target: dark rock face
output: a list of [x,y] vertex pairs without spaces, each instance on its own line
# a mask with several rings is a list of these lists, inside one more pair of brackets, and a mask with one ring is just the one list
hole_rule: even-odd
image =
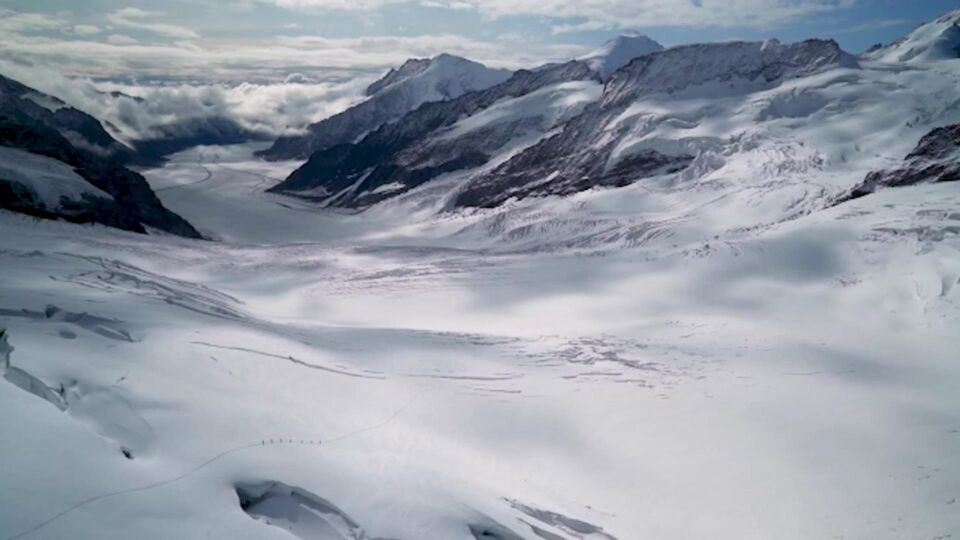
[[869,173],[862,184],[856,188],[844,200],[855,199],[872,193],[884,187],[898,187],[918,184],[960,181],[960,123],[933,130],[922,138],[915,149],[905,159],[902,167]]
[[429,135],[454,124],[463,117],[470,116],[505,98],[518,97],[559,82],[589,80],[597,77],[585,63],[570,62],[537,71],[518,71],[507,81],[483,91],[471,93],[452,100],[425,104],[395,123],[385,125],[354,144],[342,144],[313,154],[308,162],[270,191],[327,201],[328,205],[349,208],[362,208],[413,188],[444,173],[475,167],[486,163],[490,157],[485,151],[524,126],[501,126],[494,132],[480,130],[471,137],[423,146]]
[[960,150],[960,124],[955,124],[939,128],[933,130],[922,138],[915,150],[906,157],[907,161],[930,160],[942,161],[944,160],[960,158],[957,151]]
[[75,146],[103,158],[107,158],[120,163],[137,163],[137,155],[133,150],[113,139],[98,120],[52,97],[41,93],[16,81],[0,75],[0,115],[5,118],[16,118],[19,123],[31,123],[41,125],[54,130]]
[[615,120],[632,104],[646,95],[674,93],[709,83],[745,84],[749,86],[773,86],[785,78],[803,76],[831,66],[857,67],[856,60],[831,41],[809,40],[785,46],[777,42],[755,43],[744,42],[683,46],[638,57],[611,76],[605,87],[602,99],[565,125],[561,133],[527,149],[492,171],[473,180],[457,197],[455,205],[463,207],[496,207],[511,199],[547,195],[567,195],[595,187],[621,187],[648,177],[681,171],[695,158],[689,155],[666,155],[649,148],[612,160],[614,150],[628,134],[615,127]]
[[0,178],[0,207],[45,218],[60,218],[79,223],[94,222],[137,232],[144,232],[147,226],[186,237],[200,238],[200,234],[186,221],[164,207],[142,176],[124,167],[132,158],[132,152],[107,134],[98,121],[82,112],[65,106],[52,111],[35,103],[33,99],[24,96],[40,96],[48,100],[55,100],[17,82],[0,76],[0,145],[22,150],[57,160],[69,165],[90,184],[112,196],[114,201],[86,197],[83,202],[53,210],[43,208],[22,185]]
[[640,179],[660,174],[668,174],[683,171],[695,157],[688,155],[667,155],[651,150],[644,150],[625,158],[609,169],[604,168],[612,149],[612,145],[591,153],[583,152],[569,159],[567,140],[560,134],[529,149],[492,172],[473,181],[457,196],[456,206],[491,208],[499,206],[511,199],[521,199],[532,196],[569,195],[596,187],[622,187],[633,183]]

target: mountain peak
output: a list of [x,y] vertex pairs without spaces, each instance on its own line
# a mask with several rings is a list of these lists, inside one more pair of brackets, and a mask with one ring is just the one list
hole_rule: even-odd
[[509,71],[489,68],[485,65],[466,58],[446,53],[442,53],[430,58],[413,58],[406,61],[398,68],[392,68],[381,78],[366,88],[366,96],[372,96],[392,86],[410,81],[419,78],[444,79],[462,79],[466,82],[468,87],[472,86],[467,80],[473,78],[480,79],[477,89],[488,86],[486,79],[494,79],[497,83],[509,76]]
[[920,26],[904,37],[885,47],[878,48],[867,53],[865,57],[869,59],[890,62],[923,62],[945,60],[951,60],[960,58],[960,8],[948,13],[933,21]]
[[664,48],[661,44],[644,35],[634,32],[626,32],[606,42],[602,46],[590,53],[577,59],[585,62],[604,79],[637,57],[663,50]]
[[447,63],[461,63],[479,65],[483,65],[479,63],[460,56],[455,55],[448,53],[441,53],[427,60],[430,64]]
[[609,79],[604,99],[608,101],[631,101],[640,95],[652,93],[669,93],[717,81],[724,81],[731,92],[739,84],[741,91],[748,91],[757,84],[770,84],[788,77],[802,76],[832,67],[859,68],[856,58],[842,50],[836,42],[831,40],[812,39],[785,45],[777,41],[712,43],[679,46],[640,58],[617,72]]
[[382,77],[366,89],[367,99],[348,109],[310,126],[307,134],[283,137],[277,140],[272,147],[257,154],[268,159],[305,159],[315,152],[344,143],[352,143],[383,125],[397,120],[425,103],[443,101],[456,98],[464,94],[483,90],[506,81],[513,74],[510,70],[490,68],[480,63],[450,54],[441,54],[431,58],[416,58],[407,60],[399,67],[391,69]]

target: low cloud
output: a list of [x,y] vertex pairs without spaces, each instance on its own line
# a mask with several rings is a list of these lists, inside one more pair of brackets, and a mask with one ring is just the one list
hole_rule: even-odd
[[227,118],[247,129],[273,136],[300,132],[308,125],[345,109],[361,98],[363,89],[372,79],[363,77],[346,82],[324,82],[314,83],[302,81],[282,83],[229,85],[225,84],[150,86],[96,82],[89,79],[70,78],[48,69],[0,60],[0,72],[40,91],[57,97],[69,104],[101,120],[116,137],[126,142],[151,139],[171,132],[170,127],[208,118]]

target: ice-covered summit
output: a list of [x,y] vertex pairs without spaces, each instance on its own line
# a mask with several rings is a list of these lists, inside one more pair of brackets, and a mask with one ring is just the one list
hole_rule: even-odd
[[635,33],[625,33],[608,41],[592,52],[578,58],[578,60],[585,62],[597,73],[603,78],[606,78],[619,69],[627,64],[635,58],[654,52],[660,51],[665,48],[659,43],[646,36]]
[[410,86],[408,90],[428,98],[433,101],[440,99],[450,99],[471,91],[484,89],[506,80],[511,74],[510,70],[489,68],[483,64],[458,56],[447,54],[441,54],[432,58],[407,60],[400,68],[392,68],[380,79],[369,86],[366,90],[366,95],[373,96],[385,90],[405,85]]
[[865,55],[867,59],[889,62],[923,62],[956,59],[960,58],[960,9],[957,9],[931,22],[922,25],[906,36],[887,46],[871,51]]
[[392,69],[366,89],[367,100],[345,111],[310,126],[306,134],[279,138],[262,156],[271,159],[307,158],[313,153],[339,144],[355,142],[366,134],[383,125],[397,120],[425,103],[450,100],[470,92],[483,90],[507,80],[512,74],[511,70],[490,68],[482,64],[454,55],[442,54],[430,59],[411,59],[398,68]]

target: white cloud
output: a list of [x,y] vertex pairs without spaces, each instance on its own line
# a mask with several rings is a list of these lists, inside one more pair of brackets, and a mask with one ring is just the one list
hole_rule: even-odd
[[258,40],[199,40],[192,42],[151,43],[133,42],[129,36],[112,34],[101,41],[68,39],[18,34],[0,34],[0,57],[55,69],[67,75],[111,79],[147,78],[207,82],[216,81],[280,82],[296,71],[318,80],[341,80],[358,76],[373,76],[412,57],[428,57],[444,52],[468,57],[493,66],[515,68],[535,66],[545,62],[569,59],[585,52],[586,47],[557,44],[527,44],[519,48],[512,40],[481,41],[453,35],[395,36],[332,38],[315,36],[277,37]]
[[125,35],[117,34],[113,34],[105,38],[107,42],[114,45],[129,45],[136,44],[139,42],[137,40],[131,37]]
[[[581,46],[533,45],[518,47],[515,38],[484,42],[451,35],[332,38],[315,36],[283,37],[245,41],[200,40],[196,42],[159,44],[138,42],[123,34],[112,34],[97,41],[22,35],[0,35],[0,72],[57,97],[117,127],[119,137],[125,140],[148,138],[158,133],[158,127],[191,119],[221,117],[233,119],[242,126],[275,135],[299,131],[310,124],[346,108],[361,96],[363,88],[387,69],[413,57],[428,57],[444,52],[459,54],[498,66],[529,67],[548,61],[569,59],[585,52]],[[144,102],[113,98],[101,90],[115,90],[144,97]],[[91,82],[91,78],[123,79],[124,83]]]
[[79,35],[92,35],[100,33],[101,29],[94,25],[78,24],[73,26],[73,32]]
[[378,9],[390,4],[409,3],[410,0],[266,0],[266,1],[288,9],[314,11],[370,11]]
[[39,13],[24,13],[2,8],[0,8],[0,32],[5,33],[27,33],[40,31],[59,30],[64,30],[69,28],[70,24],[61,18]]
[[[216,117],[232,119],[243,127],[274,135],[296,132],[315,122],[345,109],[358,100],[370,79],[360,78],[346,82],[250,84],[227,85],[222,84],[155,86],[109,83],[96,83],[86,78],[69,78],[53,70],[0,60],[0,72],[40,91],[57,97],[69,104],[109,124],[118,138],[127,141],[150,138],[161,133],[158,128],[165,125],[179,125],[182,121]],[[143,99],[137,100],[109,95],[113,90]]]
[[137,8],[128,7],[113,12],[107,15],[107,20],[114,26],[137,29],[177,39],[196,39],[200,37],[197,33],[185,27],[165,23],[151,22],[157,17],[162,16],[162,13],[145,11]]
[[418,4],[435,8],[472,9],[490,19],[524,15],[543,17],[554,20],[571,20],[576,22],[558,22],[555,29],[561,31],[585,29],[664,26],[705,27],[738,27],[761,28],[782,25],[808,16],[850,8],[861,0],[418,0],[264,0],[285,8],[316,11],[372,11],[390,4]]

